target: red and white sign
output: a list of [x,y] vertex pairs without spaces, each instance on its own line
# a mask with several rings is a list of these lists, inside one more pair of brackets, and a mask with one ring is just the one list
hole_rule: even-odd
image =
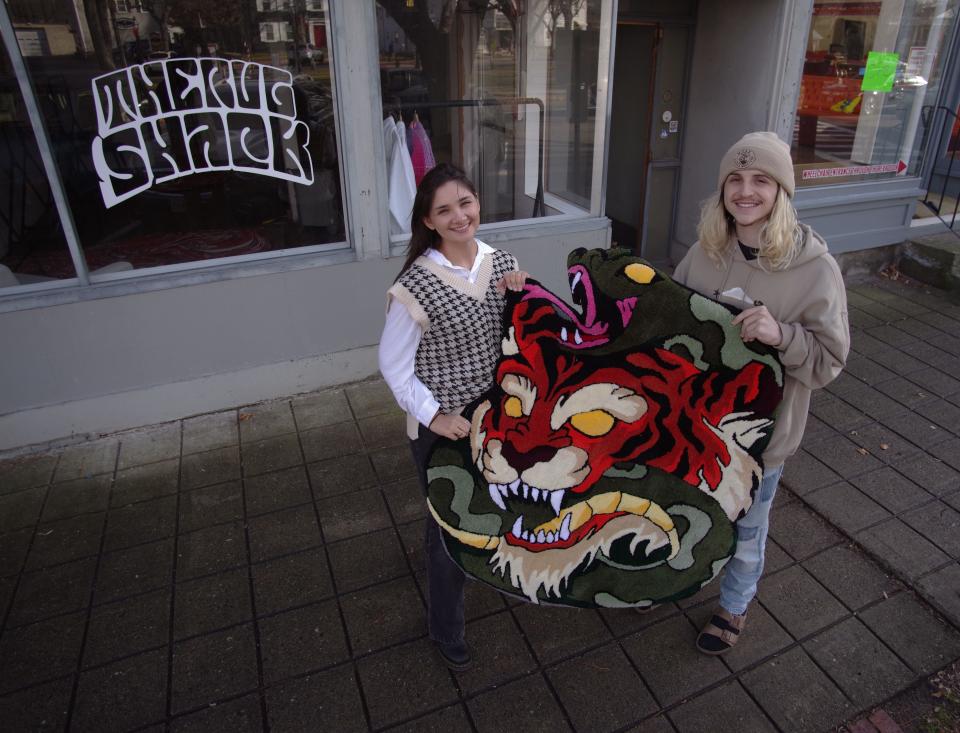
[[802,173],[802,180],[876,174],[887,173],[895,173],[900,176],[906,170],[907,166],[905,162],[901,160],[895,163],[840,167],[806,169]]
[[880,13],[882,2],[822,2],[814,5],[813,15],[845,16],[878,16]]

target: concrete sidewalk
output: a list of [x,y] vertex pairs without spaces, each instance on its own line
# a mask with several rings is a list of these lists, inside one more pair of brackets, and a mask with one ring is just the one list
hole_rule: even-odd
[[468,592],[468,634],[478,657],[473,671],[455,675],[440,664],[425,635],[421,538],[425,511],[404,437],[403,420],[383,383],[373,382],[189,419],[0,463],[0,718],[4,730],[147,731],[499,731],[826,732],[960,657],[960,380],[960,309],[935,292],[880,280],[848,289],[855,350],[843,377],[816,396],[803,450],[789,462],[774,510],[766,573],[742,643],[722,659],[696,653],[694,636],[713,608],[716,583],[690,600],[645,614],[533,607],[472,584]]

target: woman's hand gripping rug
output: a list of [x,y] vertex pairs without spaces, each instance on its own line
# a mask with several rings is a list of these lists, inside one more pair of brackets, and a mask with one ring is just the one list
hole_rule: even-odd
[[734,522],[748,510],[764,470],[760,458],[770,438],[783,387],[783,369],[774,349],[758,343],[743,343],[732,321],[738,310],[698,295],[624,250],[578,250],[567,258],[572,307],[533,280],[508,297],[501,354],[490,390],[463,411],[473,426],[468,440],[438,442],[428,463],[429,509],[443,529],[448,554],[471,576],[498,589],[536,602],[586,607],[645,607],[690,596],[716,576],[735,550]]

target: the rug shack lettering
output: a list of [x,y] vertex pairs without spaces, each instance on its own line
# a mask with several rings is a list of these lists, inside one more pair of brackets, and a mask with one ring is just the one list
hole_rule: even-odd
[[92,154],[104,202],[108,208],[125,201],[157,184],[197,173],[231,171],[261,175],[308,185],[313,182],[313,167],[308,149],[309,127],[296,119],[297,110],[290,72],[258,63],[214,58],[163,60],[130,66],[91,80],[99,134],[93,139]]

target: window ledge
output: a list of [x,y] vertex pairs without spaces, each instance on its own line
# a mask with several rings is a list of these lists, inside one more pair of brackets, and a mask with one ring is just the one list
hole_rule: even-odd
[[[478,238],[489,244],[501,243],[544,236],[585,232],[609,229],[610,223],[606,217],[593,217],[582,214],[558,215],[540,218],[483,224],[477,231]],[[403,256],[406,252],[407,240],[391,240],[391,257]]]
[[75,277],[69,280],[21,285],[0,291],[0,313],[32,309],[197,285],[202,284],[352,262],[356,261],[355,252],[344,243],[334,245],[320,245],[309,252],[290,254],[290,250],[245,258],[236,258],[215,262],[194,262],[100,276],[94,275],[90,285],[81,287]]
[[[87,286],[80,286],[77,279],[21,285],[0,291],[0,313],[20,311],[99,299],[124,296],[223,281],[354,262],[358,260],[355,251],[344,243],[320,246],[322,251],[315,247],[309,252],[291,254],[290,251],[212,262],[194,262],[144,270],[134,270],[97,277]],[[591,217],[580,214],[567,214],[541,218],[492,223],[481,226],[477,235],[484,241],[493,244],[546,236],[605,230],[610,226],[607,217]],[[391,256],[402,256],[406,249],[406,240],[391,241]]]
[[854,203],[915,198],[922,194],[920,177],[900,177],[879,181],[863,181],[796,189],[795,204],[798,211],[808,211],[812,209],[838,207]]

